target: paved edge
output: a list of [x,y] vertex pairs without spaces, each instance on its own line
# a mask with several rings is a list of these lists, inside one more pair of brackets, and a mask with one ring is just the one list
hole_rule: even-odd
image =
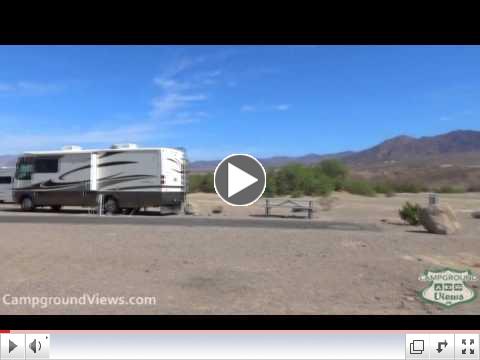
[[114,216],[74,215],[25,215],[16,215],[0,216],[0,223],[30,223],[37,224],[41,223],[58,224],[78,224],[121,225],[166,225],[190,227],[202,226],[213,227],[238,227],[261,228],[294,229],[319,229],[353,231],[373,231],[377,232],[381,230],[376,224],[363,224],[343,222],[338,222],[301,219],[278,219],[256,218],[227,219],[221,218],[186,216],[144,216],[140,215],[128,216],[118,215]]

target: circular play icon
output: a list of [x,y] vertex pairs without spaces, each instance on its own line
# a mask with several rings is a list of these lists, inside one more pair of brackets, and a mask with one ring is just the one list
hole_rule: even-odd
[[247,206],[252,204],[258,200],[262,195],[265,189],[266,183],[266,174],[262,165],[257,159],[250,155],[246,154],[232,154],[223,159],[216,167],[214,175],[214,185],[216,192],[221,199],[228,204],[234,206]]

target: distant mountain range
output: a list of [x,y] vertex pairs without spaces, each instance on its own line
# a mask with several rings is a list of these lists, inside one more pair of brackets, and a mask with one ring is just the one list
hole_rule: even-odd
[[17,156],[13,155],[0,155],[0,166],[15,166]]
[[[328,158],[335,158],[340,159],[354,168],[368,168],[394,164],[399,165],[406,165],[424,163],[428,160],[430,164],[444,163],[450,161],[457,163],[480,165],[480,131],[461,130],[435,136],[417,138],[404,135],[392,138],[365,150],[356,152],[348,151],[339,153],[323,155],[319,154],[310,154],[299,157],[273,157],[260,160],[265,167],[278,167],[289,163],[314,164]],[[197,161],[190,164],[191,171],[212,171],[219,161]]]
[[371,148],[349,155],[345,160],[349,163],[359,166],[366,165],[376,165],[388,163],[409,163],[423,161],[429,159],[443,161],[451,159],[460,159],[462,156],[466,161],[465,154],[469,157],[473,154],[480,155],[480,131],[459,130],[436,136],[415,138],[403,135],[387,140],[380,144]]
[[[260,159],[265,167],[277,167],[290,163],[313,164],[328,158],[338,158],[354,168],[361,169],[367,169],[391,165],[397,166],[423,163],[428,165],[449,163],[476,166],[480,166],[480,131],[458,130],[435,136],[417,138],[403,135],[392,138],[365,150],[356,152],[349,151],[332,154],[309,154],[298,157],[283,156]],[[190,171],[197,172],[213,171],[219,160],[213,161],[195,161],[190,164]],[[0,155],[0,166],[15,166],[16,156],[10,155]]]
[[[320,154],[309,154],[298,157],[279,156],[275,157],[265,158],[259,158],[259,160],[266,168],[277,167],[285,165],[291,163],[300,163],[308,165],[317,163],[325,159],[332,158],[343,158],[355,153],[349,151],[340,153],[319,155]],[[210,161],[197,161],[191,162],[189,167],[192,172],[202,172],[214,170],[220,160],[214,160]]]

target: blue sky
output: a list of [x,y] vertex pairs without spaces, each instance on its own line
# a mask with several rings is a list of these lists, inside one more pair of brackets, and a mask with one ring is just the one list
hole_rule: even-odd
[[0,46],[0,154],[52,149],[74,144],[89,148],[105,147],[113,143],[132,142],[144,146],[184,146],[193,160],[220,158],[231,153],[250,153],[257,156],[298,155],[363,149],[396,135],[428,136],[458,129],[480,130],[480,46],[138,46]]

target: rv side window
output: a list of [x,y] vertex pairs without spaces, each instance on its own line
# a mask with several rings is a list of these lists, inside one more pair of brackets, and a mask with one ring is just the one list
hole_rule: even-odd
[[37,173],[56,173],[58,170],[58,159],[35,159],[34,166],[34,172]]
[[20,162],[17,167],[15,178],[19,180],[31,180],[31,176],[33,168],[33,167],[30,163],[26,162]]
[[11,184],[12,180],[12,178],[8,176],[0,176],[0,184]]

